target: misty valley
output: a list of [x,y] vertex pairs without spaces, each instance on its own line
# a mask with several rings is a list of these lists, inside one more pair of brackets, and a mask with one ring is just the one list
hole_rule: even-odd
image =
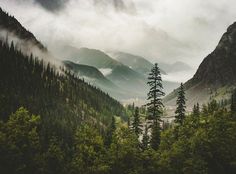
[[[200,15],[208,6],[194,0],[188,3],[183,0],[173,6],[169,6],[170,0],[144,2],[144,0],[87,0],[54,0],[50,1],[38,0],[0,1],[0,174],[7,174],[236,174],[236,21],[235,9],[229,7],[216,27],[213,27],[213,18]],[[209,3],[216,16],[219,9],[224,10],[226,1],[220,0],[221,8],[213,1]],[[190,29],[171,29],[181,23]],[[182,9],[190,8],[188,18]],[[233,6],[234,2],[230,0],[229,4]]]

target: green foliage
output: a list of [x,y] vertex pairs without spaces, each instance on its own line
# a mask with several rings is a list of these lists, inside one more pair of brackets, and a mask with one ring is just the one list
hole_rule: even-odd
[[12,43],[10,47],[6,44],[0,41],[0,77],[1,81],[0,86],[0,119],[6,121],[9,115],[20,107],[23,106],[28,109],[33,113],[41,115],[41,118],[43,123],[41,133],[43,131],[45,144],[49,142],[49,137],[54,136],[66,140],[66,142],[71,142],[73,137],[73,132],[77,126],[85,122],[88,122],[92,124],[102,125],[101,129],[109,124],[110,118],[112,116],[124,116],[124,110],[121,104],[100,90],[90,85],[79,79],[63,68],[59,69],[47,63],[32,56],[26,56],[16,49]]
[[148,118],[150,121],[151,119],[153,123],[152,127],[151,146],[155,149],[157,149],[159,145],[160,141],[160,118],[162,113],[163,107],[162,99],[161,97],[165,95],[163,91],[162,80],[160,70],[157,63],[156,63],[149,74],[148,79],[148,83],[146,83],[150,86],[150,90],[148,94],[148,98],[149,102],[147,105],[148,114]]
[[76,133],[75,138],[75,151],[73,155],[72,165],[73,171],[73,173],[94,174],[107,173],[109,168],[110,167],[106,165],[108,164],[103,163],[105,150],[102,137],[92,128],[86,125],[81,127],[80,127]]
[[159,146],[161,141],[161,136],[160,138],[161,132],[161,128],[159,122],[155,121],[154,122],[152,126],[152,131],[150,143],[151,147],[155,150],[157,150]]
[[198,102],[197,104],[193,106],[192,114],[191,115],[193,118],[192,117],[194,126],[198,126],[198,125],[200,121],[200,116],[201,112],[200,114],[200,108]]
[[3,173],[26,173],[24,174],[30,173],[33,171],[38,172],[37,165],[37,158],[39,154],[40,145],[38,129],[38,126],[40,122],[40,116],[31,115],[23,108],[21,108],[15,112],[17,113],[11,114],[9,120],[5,123],[1,122],[0,125],[0,171]]
[[175,113],[176,114],[175,117],[175,122],[180,125],[182,125],[185,118],[186,106],[186,101],[184,88],[183,83],[181,83],[178,93],[178,95],[176,103],[177,107]]
[[162,113],[162,110],[163,106],[161,97],[165,95],[163,91],[162,80],[160,70],[157,63],[155,65],[149,74],[148,79],[148,83],[146,83],[150,86],[150,90],[148,94],[148,100],[151,101],[147,104],[148,108],[148,119],[152,120],[156,120],[159,121]]
[[112,138],[114,133],[116,129],[116,122],[115,117],[112,117],[111,123],[110,124],[107,130],[106,129],[105,144],[107,147],[111,147],[110,146],[112,142]]
[[145,125],[144,134],[143,133],[142,144],[142,148],[143,150],[147,150],[147,149],[149,145],[149,138],[150,140],[148,133],[148,127],[149,126]]
[[[87,124],[78,127],[77,131],[73,133],[72,143],[55,136],[50,136],[47,145],[44,140],[44,134],[40,133],[43,123],[39,116],[31,115],[25,108],[20,108],[8,118],[7,122],[0,122],[0,169],[1,173],[22,174],[29,174],[33,173],[52,174],[56,173],[63,174],[74,174],[78,173],[91,174],[154,174],[158,173],[169,174],[193,174],[234,174],[236,171],[236,150],[235,146],[236,142],[236,121],[230,112],[223,109],[219,109],[210,114],[205,115],[201,112],[197,123],[195,119],[194,113],[186,118],[181,126],[171,127],[161,132],[160,146],[156,151],[148,145],[147,127],[144,135],[143,142],[141,147],[136,135],[133,131],[126,127],[121,126],[114,128],[114,119],[111,123],[111,128],[113,129],[112,144],[108,147],[103,144],[103,138],[99,133],[97,129]],[[206,110],[210,111],[213,105],[209,104]]]
[[133,119],[132,126],[131,126],[133,130],[137,137],[139,137],[140,133],[142,133],[142,127],[140,119],[139,110],[138,106],[137,108],[136,106],[135,111],[133,117]]
[[236,88],[233,92],[231,99],[231,111],[232,115],[235,115],[236,113]]
[[192,115],[195,117],[199,117],[200,115],[200,110],[199,103],[196,104],[198,105],[194,105]]
[[117,130],[113,137],[113,141],[109,152],[109,156],[111,168],[111,173],[114,174],[126,174],[137,173],[141,173],[141,165],[140,156],[139,143],[135,134],[130,129],[123,127],[121,127],[121,128]]
[[[195,118],[191,116],[187,118],[181,127],[176,128],[172,128],[162,134],[162,139],[159,151],[161,155],[159,163],[159,169],[161,173],[207,173],[211,174],[234,173],[236,172],[235,164],[236,156],[236,150],[234,147],[236,143],[236,134],[234,133],[236,129],[236,122],[232,120],[232,119],[228,113],[222,110],[220,110],[213,112],[215,113],[206,117],[203,113],[200,117],[200,122],[196,127],[194,120]],[[207,110],[211,110],[211,104],[209,104],[210,108],[207,108]],[[177,131],[179,136],[175,136]]]

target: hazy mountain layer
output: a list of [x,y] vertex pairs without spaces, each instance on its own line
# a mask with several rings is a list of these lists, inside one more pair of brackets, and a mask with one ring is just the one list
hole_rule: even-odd
[[[146,59],[140,56],[135,55],[127,53],[121,52],[112,52],[111,55],[117,60],[125,65],[129,66],[130,68],[139,73],[143,75],[147,76],[150,71],[153,67],[154,65]],[[162,74],[166,74],[162,69],[161,72]]]

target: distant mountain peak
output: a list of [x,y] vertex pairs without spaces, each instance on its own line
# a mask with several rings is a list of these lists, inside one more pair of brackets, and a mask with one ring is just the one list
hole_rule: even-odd
[[[117,52],[113,51],[114,52],[110,52],[110,53],[112,56],[113,57],[120,62],[141,74],[146,76],[151,70],[154,65],[150,61],[145,58],[141,56],[135,55],[130,53],[118,51]],[[161,69],[161,73],[164,74],[166,74],[166,72]]]

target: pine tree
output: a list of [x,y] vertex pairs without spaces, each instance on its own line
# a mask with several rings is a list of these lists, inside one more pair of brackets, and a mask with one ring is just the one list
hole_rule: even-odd
[[199,117],[200,115],[200,110],[199,103],[196,104],[198,105],[194,105],[193,110],[193,116],[195,117]]
[[231,114],[234,115],[236,114],[236,88],[233,92],[232,96],[231,97]]
[[178,93],[178,97],[176,103],[177,107],[175,113],[176,114],[175,117],[175,122],[178,124],[182,125],[185,118],[186,106],[186,101],[184,88],[183,83],[181,83]]
[[129,129],[130,126],[130,117],[128,115],[127,125]]
[[147,118],[152,121],[152,126],[151,124],[152,130],[151,141],[151,145],[153,149],[157,150],[160,142],[160,123],[161,119],[160,118],[162,114],[163,106],[164,108],[161,97],[165,95],[163,91],[162,80],[160,70],[157,63],[156,63],[149,74],[148,79],[148,83],[146,83],[150,86],[150,90],[148,94],[148,98],[149,102],[147,105],[148,112],[148,116]]
[[145,150],[148,148],[149,142],[148,128],[147,124],[146,126],[145,124],[145,128],[142,140],[142,149]]
[[108,147],[111,145],[112,141],[112,137],[116,129],[116,125],[115,118],[113,115],[111,122],[111,123],[107,130],[107,134],[106,135],[104,144]]
[[133,122],[132,123],[132,128],[134,132],[138,137],[139,135],[142,131],[141,127],[142,127],[140,120],[139,109],[137,106],[135,109]]
[[193,109],[192,114],[194,123],[196,126],[198,122],[199,124],[200,114],[200,110],[199,103],[197,103],[197,104],[193,106]]

